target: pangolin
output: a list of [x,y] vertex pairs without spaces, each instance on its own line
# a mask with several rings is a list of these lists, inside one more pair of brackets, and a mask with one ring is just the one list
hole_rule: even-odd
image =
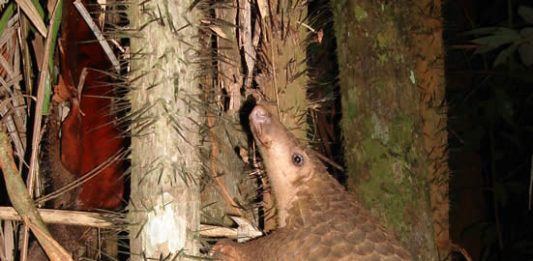
[[279,228],[268,235],[245,243],[239,244],[227,239],[219,241],[211,251],[212,257],[224,260],[353,260],[397,261],[412,260],[410,255],[393,236],[382,226],[334,178],[329,175],[324,165],[318,160],[313,151],[300,144],[294,136],[262,105],[256,105],[249,116],[250,127],[257,143],[275,196]]

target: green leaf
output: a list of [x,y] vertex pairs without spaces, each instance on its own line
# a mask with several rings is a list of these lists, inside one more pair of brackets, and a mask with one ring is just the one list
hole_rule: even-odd
[[529,66],[533,64],[533,42],[530,41],[523,44],[518,48],[518,52],[522,61],[525,64],[523,65]]
[[489,52],[494,50],[495,49],[496,49],[500,46],[481,45],[483,46],[478,47],[474,53],[475,54],[481,54]]
[[16,8],[15,4],[12,1],[5,9],[1,16],[0,21],[0,35],[3,35],[4,30],[13,14]]
[[522,34],[523,41],[518,50],[521,59],[524,64],[524,65],[528,66],[533,64],[533,28],[529,27],[527,28],[523,28],[520,32],[521,36]]
[[[55,17],[51,17],[49,21],[54,21],[54,24],[52,29],[51,27],[52,33],[52,42],[50,48],[49,64],[49,68],[50,72],[52,72],[53,68],[55,52],[59,29],[60,29],[62,15],[63,5],[63,1],[61,0],[57,0],[61,2],[57,6],[58,9],[55,14]],[[53,73],[50,74],[53,75]]]
[[517,49],[519,45],[516,43],[515,43],[510,46],[506,48],[499,53],[495,59],[493,63],[493,67],[495,67],[501,64],[502,64],[506,63],[508,59]]
[[497,48],[503,45],[512,43],[520,41],[521,37],[520,33],[515,30],[506,28],[498,28],[497,30],[492,32],[491,35],[482,37],[472,40],[472,42],[482,45],[483,49],[478,50],[478,53],[486,52]]
[[529,24],[533,24],[533,8],[532,8],[525,6],[519,6],[518,9],[518,13],[523,20],[527,23]]
[[529,41],[533,41],[533,27],[527,27],[520,30],[520,33],[523,39]]
[[62,15],[63,5],[63,0],[58,0],[56,13],[54,17],[50,17],[50,21],[53,21],[53,28],[49,28],[52,32],[50,36],[52,37],[49,53],[49,57],[45,57],[45,59],[48,59],[48,66],[49,68],[46,81],[45,87],[45,91],[43,105],[43,115],[47,115],[49,112],[49,104],[51,100],[50,97],[53,94],[52,87],[56,82],[56,73],[54,70],[54,59],[57,42],[58,34],[60,27]]
[[43,20],[44,18],[44,14],[45,12],[40,2],[38,1],[40,0],[31,0],[31,1],[33,5],[36,9],[39,15]]
[[481,27],[483,28],[479,28],[468,31],[463,34],[465,35],[485,35],[490,34],[495,31],[499,29],[501,27]]

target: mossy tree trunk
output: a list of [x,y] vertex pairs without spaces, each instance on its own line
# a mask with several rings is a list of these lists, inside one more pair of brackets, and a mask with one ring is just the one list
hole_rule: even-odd
[[130,233],[130,241],[132,260],[154,259],[199,254],[198,235],[200,202],[199,189],[199,179],[201,172],[201,163],[199,150],[200,138],[200,128],[205,118],[201,117],[202,105],[200,98],[198,51],[200,47],[198,22],[202,14],[195,5],[195,1],[155,1],[135,1],[129,4],[129,16],[131,27],[137,29],[131,40],[131,68],[130,79],[131,89],[129,95],[131,103],[131,192],[129,209]]
[[348,186],[373,213],[384,221],[388,227],[393,228],[417,260],[441,260],[449,258],[450,246],[448,235],[448,175],[446,147],[447,138],[444,98],[442,27],[439,0],[409,1],[388,2],[340,0],[333,3],[338,49],[343,116],[342,123],[348,179]]

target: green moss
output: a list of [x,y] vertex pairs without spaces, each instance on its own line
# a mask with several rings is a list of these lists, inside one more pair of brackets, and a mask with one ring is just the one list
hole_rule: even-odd
[[347,93],[347,94],[342,96],[342,101],[344,105],[346,113],[348,114],[344,116],[349,120],[353,120],[356,119],[357,115],[358,115],[356,98],[357,96],[355,88],[350,88]]
[[412,135],[413,121],[406,115],[398,114],[388,122],[374,114],[363,119],[358,126],[362,132],[361,137],[367,137],[360,141],[358,146],[352,148],[353,158],[358,164],[367,167],[367,175],[356,177],[351,183],[361,197],[362,204],[374,211],[374,215],[378,216],[397,229],[400,234],[409,230],[408,224],[405,220],[405,207],[416,199],[415,192],[408,189],[412,186],[408,167],[410,163],[406,161],[408,157],[401,156],[403,151],[408,151],[408,147],[412,146]]
[[413,185],[407,183],[411,179],[403,178],[391,178],[390,175],[398,175],[399,173],[393,173],[400,171],[401,176],[405,178],[406,172],[402,169],[393,171],[390,166],[397,166],[403,164],[396,159],[385,154],[383,147],[378,150],[379,146],[375,146],[372,152],[377,155],[381,153],[381,157],[374,158],[369,171],[372,174],[365,178],[365,182],[359,184],[358,189],[358,193],[365,196],[361,197],[363,205],[374,211],[374,215],[378,216],[389,224],[393,224],[402,233],[408,231],[408,227],[406,224],[404,215],[406,206],[415,199],[415,194],[404,188],[408,188]]
[[371,123],[372,121],[372,137],[375,138],[379,139],[382,143],[383,144],[387,144],[389,140],[389,127],[375,114],[373,114],[370,118]]
[[378,53],[377,55],[379,63],[383,65],[384,64],[386,64],[389,59],[389,56],[385,53]]
[[376,41],[378,49],[379,48],[385,48],[389,46],[389,38],[387,34],[387,32],[379,32],[376,37]]
[[415,126],[414,125],[413,117],[409,117],[409,116],[402,113],[403,112],[398,112],[392,120],[391,123],[391,144],[395,144],[395,146],[403,152],[403,148],[410,147],[413,145],[413,135],[412,133]]
[[354,8],[354,10],[355,20],[359,22],[364,21],[367,17],[368,19],[368,14],[365,9],[360,6],[361,5],[356,5]]
[[[383,145],[378,142],[377,140],[370,138],[368,138],[361,143],[361,149],[358,153],[364,153],[364,158],[368,161],[377,161],[384,157],[386,150]],[[363,157],[358,157],[361,158]]]

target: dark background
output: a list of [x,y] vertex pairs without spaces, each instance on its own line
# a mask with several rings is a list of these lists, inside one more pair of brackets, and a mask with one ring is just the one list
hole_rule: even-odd
[[[533,1],[494,1],[457,0],[444,2],[444,37],[446,44],[446,72],[448,113],[449,152],[451,173],[450,193],[450,213],[453,242],[471,255],[473,260],[533,260],[533,216],[530,209],[529,194],[531,174],[533,117],[533,33],[533,17],[524,17],[524,6],[533,8]],[[455,260],[465,260],[457,255]]]

